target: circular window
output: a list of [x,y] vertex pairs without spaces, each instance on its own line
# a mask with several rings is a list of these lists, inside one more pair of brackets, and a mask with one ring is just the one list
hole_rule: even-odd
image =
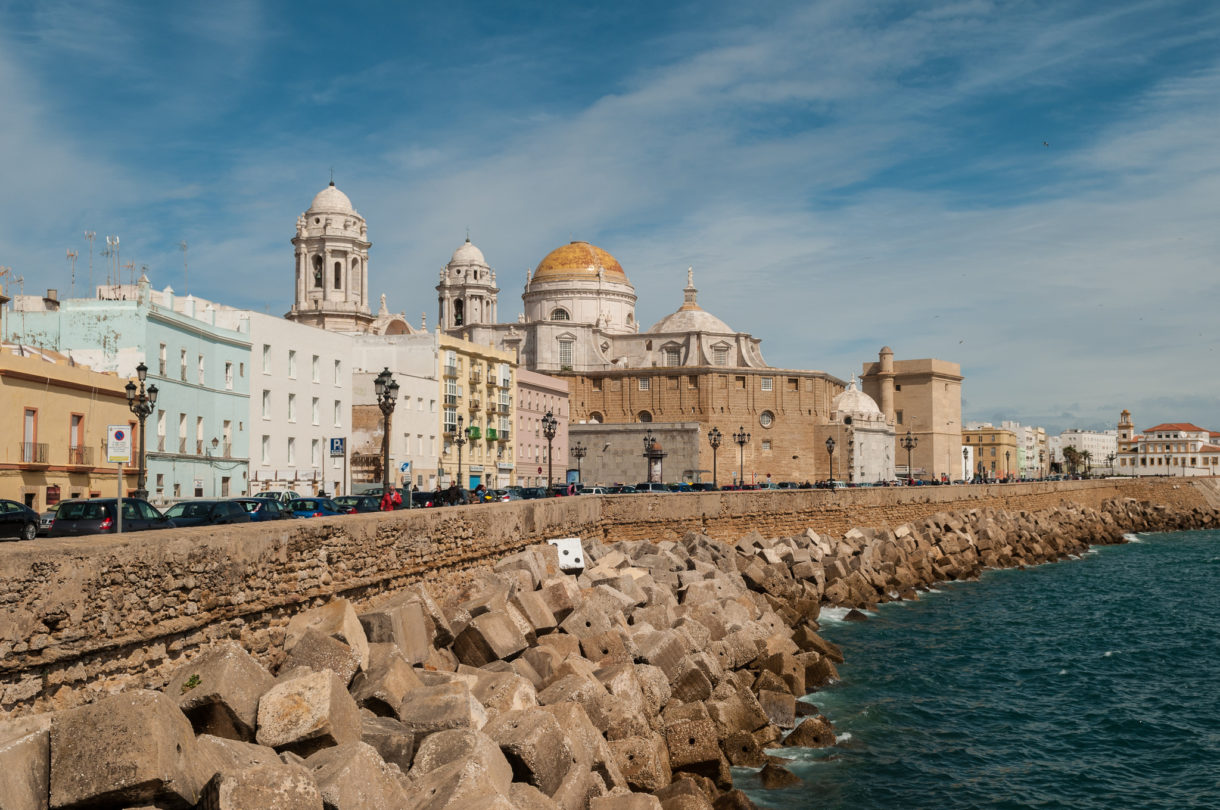
[[769,428],[772,426],[774,419],[773,413],[769,411],[764,411],[760,414],[759,421],[761,426],[765,428]]

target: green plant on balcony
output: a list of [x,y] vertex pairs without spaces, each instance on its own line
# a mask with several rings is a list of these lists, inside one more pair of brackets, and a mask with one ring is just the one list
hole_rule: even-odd
[[497,439],[497,428],[487,428],[487,439],[493,441]]
[[481,427],[471,425],[468,429],[468,439],[477,439],[481,438]]

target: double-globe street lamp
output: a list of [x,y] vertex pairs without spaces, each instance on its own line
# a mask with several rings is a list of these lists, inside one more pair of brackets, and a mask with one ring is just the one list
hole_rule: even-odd
[[135,497],[147,500],[145,456],[145,421],[152,412],[157,400],[158,390],[155,384],[145,389],[147,367],[142,361],[136,368],[139,385],[129,380],[125,387],[129,408],[139,421],[138,474],[138,482]]
[[547,457],[547,496],[551,496],[552,474],[552,443],[556,434],[557,426],[557,421],[551,410],[548,410],[541,419],[543,434],[547,441],[548,450]]
[[744,485],[744,446],[750,439],[750,434],[744,430],[744,426],[740,426],[738,432],[733,433],[733,441],[739,445],[739,476],[738,485]]
[[713,489],[717,489],[717,451],[721,443],[722,435],[716,426],[709,430],[708,439],[713,451]]
[[828,485],[833,486],[834,476],[833,454],[835,449],[836,443],[834,437],[828,437],[825,444],[828,454]]
[[383,416],[382,457],[383,479],[383,493],[391,490],[391,476],[389,464],[389,456],[391,421],[391,416],[395,408],[399,389],[399,384],[394,380],[391,371],[386,367],[378,374],[374,381],[374,385],[377,402]]
[[969,451],[967,447],[963,447],[962,451],[963,463],[963,478],[969,478],[968,462],[969,456]]
[[1005,452],[1005,478],[1006,482],[1011,482],[1011,477],[1010,458],[1011,452],[1007,450]]
[[901,446],[907,451],[908,459],[907,471],[908,473],[908,485],[913,483],[912,452],[918,443],[918,438],[914,436],[909,429],[901,442]]
[[571,449],[571,454],[577,459],[578,467],[578,483],[583,484],[582,466],[582,460],[587,453],[588,448],[578,441]]
[[457,448],[457,473],[456,482],[460,490],[466,489],[462,476],[462,448],[467,443],[469,428],[464,428],[464,418],[460,413],[457,417],[457,430],[453,441]]

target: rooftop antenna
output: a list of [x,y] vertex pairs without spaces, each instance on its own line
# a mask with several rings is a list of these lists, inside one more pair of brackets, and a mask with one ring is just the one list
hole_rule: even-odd
[[106,248],[102,250],[102,254],[107,260],[107,273],[106,286],[109,287],[111,283],[111,258],[114,254],[113,243],[113,237],[109,235],[105,237],[106,244]]
[[183,255],[184,273],[184,295],[189,295],[189,288],[188,257],[188,244],[185,240],[180,242],[179,247]]
[[93,287],[93,245],[96,233],[92,231],[85,231],[84,235],[89,244],[89,288],[91,294],[95,294]]
[[334,173],[333,166],[331,166],[330,169],[330,185],[334,187]]
[[71,270],[70,297],[74,297],[75,273],[75,262],[78,256],[78,252],[70,249],[68,249],[66,255],[70,263]]
[[[134,262],[129,262],[122,266],[129,271],[129,286],[134,287],[135,282],[134,275],[134,268],[135,270]],[[121,278],[120,280],[120,287],[121,285]]]

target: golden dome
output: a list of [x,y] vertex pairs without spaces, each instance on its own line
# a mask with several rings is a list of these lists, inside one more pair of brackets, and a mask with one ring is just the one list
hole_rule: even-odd
[[533,281],[578,280],[597,280],[599,270],[604,271],[603,280],[620,283],[629,283],[627,278],[619,262],[605,250],[584,241],[574,241],[550,252],[538,265],[532,277]]

